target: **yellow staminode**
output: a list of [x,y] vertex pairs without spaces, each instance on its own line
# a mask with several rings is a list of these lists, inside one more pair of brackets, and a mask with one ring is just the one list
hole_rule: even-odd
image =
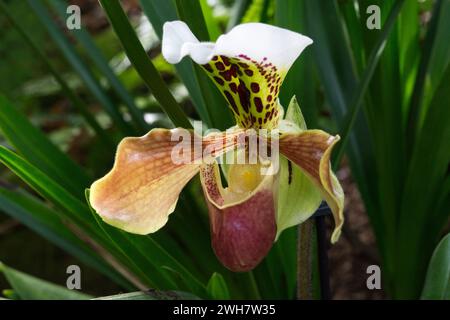
[[256,189],[262,179],[260,171],[260,164],[236,164],[231,166],[228,174],[229,190],[237,193],[241,193],[250,192]]

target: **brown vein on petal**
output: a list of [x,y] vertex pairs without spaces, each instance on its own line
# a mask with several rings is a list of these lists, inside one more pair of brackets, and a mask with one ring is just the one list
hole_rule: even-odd
[[[95,182],[91,187],[90,200],[93,207],[105,221],[127,231],[142,234],[156,231],[166,223],[168,216],[173,210],[177,201],[179,194],[186,183],[198,172],[200,164],[193,163],[196,157],[202,157],[205,148],[213,144],[218,144],[216,154],[220,154],[233,145],[236,133],[231,135],[232,139],[227,139],[224,133],[212,135],[202,141],[201,136],[194,140],[194,135],[191,131],[188,139],[185,134],[180,135],[181,139],[176,141],[171,141],[172,135],[181,129],[168,130],[164,129],[154,129],[144,136],[139,138],[126,138],[119,145],[113,169],[104,177]],[[179,151],[183,152],[186,148],[190,153],[190,157],[181,159],[191,161],[187,163],[175,163],[171,153],[176,146],[181,147]],[[201,152],[195,154],[194,141],[200,142]],[[219,143],[223,143],[222,147]]]
[[[187,170],[179,170],[169,173],[172,175],[177,176],[177,179],[175,179],[171,180],[171,183],[168,183],[164,184],[164,192],[166,193],[170,193],[169,191],[175,186],[180,184],[180,181],[184,181],[186,177],[189,177],[191,172],[187,173],[183,175],[182,173]],[[130,207],[144,199],[148,197],[147,195],[141,195],[141,196],[134,199],[133,203],[130,203],[124,206],[118,207],[116,207],[116,210],[118,210],[122,211],[129,208]],[[151,184],[148,188],[148,190],[152,188]],[[192,170],[195,174],[197,170]],[[154,180],[155,184],[158,180]],[[132,193],[131,191],[128,195]],[[180,169],[184,169],[186,168],[182,168]]]
[[173,209],[181,190],[191,177],[198,172],[199,165],[187,164],[175,164],[171,158],[171,152],[173,147],[181,142],[171,141],[172,131],[160,129],[155,129],[142,138],[128,138],[123,140],[119,146],[114,167],[107,175],[93,184],[91,188],[91,204],[102,217],[106,221],[128,231],[142,234],[156,231],[167,221],[167,217]]

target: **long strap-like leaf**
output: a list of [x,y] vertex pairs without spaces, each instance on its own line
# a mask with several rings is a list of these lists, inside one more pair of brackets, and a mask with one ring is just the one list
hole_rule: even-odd
[[120,1],[99,0],[104,9],[127,55],[141,77],[150,89],[164,111],[177,127],[190,128],[192,127],[187,117],[169,90],[155,67],[147,55],[135,32],[121,6]]

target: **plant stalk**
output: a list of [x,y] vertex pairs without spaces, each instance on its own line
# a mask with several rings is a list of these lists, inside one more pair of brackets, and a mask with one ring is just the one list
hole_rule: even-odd
[[313,300],[313,259],[314,223],[314,219],[309,219],[299,225],[298,230],[297,264],[297,300]]
[[326,234],[325,216],[317,216],[315,219],[316,224],[317,236],[317,242],[318,264],[318,269],[320,277],[320,291],[322,300],[331,300],[331,295],[329,277],[328,254],[328,246]]

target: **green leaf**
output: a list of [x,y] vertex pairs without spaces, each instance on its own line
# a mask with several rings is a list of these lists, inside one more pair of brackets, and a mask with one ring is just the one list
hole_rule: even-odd
[[448,36],[448,31],[450,27],[450,0],[439,0],[435,2],[431,17],[424,42],[418,70],[416,78],[409,112],[407,132],[408,145],[413,146],[416,139],[417,139],[432,96],[442,77],[445,69],[450,60],[450,46],[447,40]]
[[360,74],[361,74],[364,68],[365,63],[366,59],[366,55],[365,48],[363,42],[363,32],[362,23],[365,19],[361,15],[362,8],[357,5],[356,1],[346,1],[339,3],[339,10],[342,15],[343,21],[346,27],[350,41],[349,45],[351,46],[355,61],[356,67]]
[[441,241],[435,249],[429,264],[424,287],[422,292],[421,299],[434,300],[450,300],[450,234],[447,234]]
[[147,291],[135,292],[128,293],[109,296],[101,297],[93,299],[91,300],[199,300],[199,298],[189,293],[177,291],[162,291],[151,290]]
[[[168,289],[178,289],[176,276],[181,276],[184,284],[188,287],[190,291],[201,296],[205,296],[205,289],[203,284],[197,279],[182,265],[167,252],[154,240],[149,236],[141,236],[125,232],[109,225],[103,222],[93,208],[90,207],[92,214],[100,227],[116,247],[128,260],[149,282],[159,288]],[[174,278],[174,273],[170,273],[164,272],[164,267],[175,271],[176,277]],[[86,193],[86,199],[89,200],[89,191],[87,188]]]
[[20,178],[31,187],[45,198],[51,201],[66,212],[68,217],[81,226],[85,228],[84,230],[91,232],[90,234],[94,234],[98,233],[97,227],[96,229],[89,211],[85,204],[80,201],[73,195],[37,168],[10,150],[0,145],[0,161],[4,164]]
[[138,73],[150,89],[163,110],[177,127],[192,128],[191,124],[181,108],[169,90],[155,67],[147,55],[135,32],[121,6],[120,1],[113,1],[99,0],[108,17],[112,26],[118,37],[128,57]]
[[[145,133],[149,130],[149,125],[145,122],[142,111],[137,107],[132,96],[123,85],[112,69],[109,65],[108,62],[101,51],[96,45],[91,37],[84,27],[82,25],[80,29],[71,30],[71,34],[76,38],[83,47],[89,57],[106,78],[113,89],[125,104],[132,118],[141,131]],[[68,5],[67,1],[55,0],[51,0],[50,3],[60,15],[61,19],[65,20],[67,16],[66,10]]]
[[404,0],[397,0],[395,5],[391,10],[387,19],[384,24],[379,36],[378,36],[377,41],[372,50],[362,77],[354,96],[351,101],[352,101],[351,105],[341,127],[341,140],[335,151],[335,156],[333,161],[336,167],[339,165],[342,156],[347,143],[350,137],[350,133],[357,118],[360,107],[362,106],[363,100],[369,85],[385,46],[389,35],[392,30],[397,18],[404,3]]
[[43,4],[41,0],[28,0],[28,3],[34,11],[51,36],[75,71],[79,74],[83,82],[108,113],[111,118],[121,131],[123,135],[132,135],[133,131],[127,122],[126,123],[121,114],[118,106],[114,104],[90,70],[78,55],[75,48],[65,36],[53,20]]
[[210,38],[204,16],[202,11],[200,2],[197,0],[175,0],[177,11],[179,16],[183,21],[187,23],[193,34],[201,41],[208,41]]
[[50,208],[41,201],[22,190],[13,191],[4,188],[0,188],[0,208],[2,211],[18,221],[75,257],[96,269],[100,272],[108,276],[114,281],[124,287],[129,289],[134,288],[110,266],[95,252],[89,247],[78,237],[73,234],[73,233],[62,220],[62,215],[55,210]]
[[222,32],[221,32],[213,14],[213,11],[207,0],[200,0],[201,9],[204,17],[206,26],[207,26],[209,35],[209,39],[212,41],[216,41],[216,39],[220,36]]
[[211,277],[208,282],[207,287],[207,291],[211,298],[219,300],[226,300],[230,299],[230,297],[228,287],[224,279],[220,273],[215,272]]
[[[447,145],[450,140],[450,109],[448,105],[450,94],[448,87],[450,80],[450,65],[449,65],[439,86],[436,90],[425,119],[422,131],[417,142],[414,147],[405,183],[403,194],[404,199],[402,203],[400,215],[400,222],[397,228],[397,240],[396,244],[398,248],[397,257],[398,272],[397,277],[399,296],[414,297],[419,295],[426,268],[426,260],[422,257],[429,257],[438,240],[439,235],[449,218],[450,214],[447,207],[442,213],[437,211],[438,207],[437,203],[442,190],[445,189],[445,181],[448,176],[448,165],[450,161],[450,149]],[[421,252],[421,256],[417,256],[417,252]],[[414,277],[415,281],[410,281]]]
[[262,14],[265,7],[266,0],[253,0],[250,5],[247,9],[243,17],[241,22],[244,23],[255,22],[259,22],[261,19]]
[[105,234],[108,240],[119,254],[126,259],[126,262],[138,277],[144,281],[144,284],[139,283],[138,288],[143,289],[149,286],[155,288],[163,288],[176,289],[176,284],[168,275],[163,273],[155,267],[151,261],[147,260],[148,255],[151,255],[151,252],[146,252],[147,256],[138,251],[136,247],[130,241],[128,234],[103,222],[93,208],[89,205],[89,189],[86,189],[86,201],[88,202],[91,213],[101,231]]
[[[398,28],[397,28],[399,43],[399,54],[401,85],[403,94],[402,97],[402,108],[406,114],[409,107],[414,88],[414,84],[418,69],[418,64],[420,56],[420,26],[417,22],[417,18],[420,13],[419,8],[419,2],[413,1],[406,1],[400,14],[398,20]],[[405,116],[403,119],[408,120]]]
[[112,147],[113,143],[111,139],[102,128],[93,115],[88,110],[88,106],[76,95],[63,78],[53,66],[48,57],[21,26],[21,25],[14,16],[10,14],[7,6],[2,2],[0,2],[0,6],[9,21],[19,34],[44,63],[54,78],[60,86],[63,93],[73,104],[77,108],[88,124],[97,134],[106,147]]
[[430,58],[427,73],[428,71],[426,82],[426,88],[424,100],[424,106],[421,110],[421,120],[420,124],[422,124],[427,112],[427,108],[433,97],[434,91],[442,81],[447,67],[450,63],[450,43],[447,41],[448,37],[448,31],[450,27],[450,0],[441,0],[442,3],[440,9],[436,14],[439,15],[437,24],[434,36],[434,40],[431,46]]
[[82,169],[76,164],[65,154],[49,141],[45,134],[33,126],[26,117],[21,114],[6,98],[0,95],[0,127],[3,134],[9,141],[30,163],[39,168],[49,176],[63,186],[73,194],[79,197],[84,195],[79,191],[89,184],[90,179]]
[[21,272],[12,268],[8,267],[0,262],[0,272],[3,272],[7,280],[12,287],[15,293],[23,300],[86,300],[92,297],[77,291],[69,290],[65,288]]
[[227,27],[227,31],[228,31],[241,22],[242,19],[252,2],[252,0],[236,0],[231,10],[230,15],[230,16]]
[[[109,259],[113,261],[120,272],[135,285],[139,288],[140,282],[125,269],[134,261],[126,257],[113,242],[109,241],[101,229],[98,228],[97,222],[87,206],[54,181],[39,170],[13,152],[5,148],[0,146],[0,161],[10,168],[15,174],[44,197],[53,203],[64,212],[65,216],[80,227],[80,231],[84,232],[100,245],[100,248],[108,250],[113,256],[107,255]],[[138,276],[145,278],[145,273],[137,273]],[[118,262],[124,262],[128,264],[124,267]],[[116,262],[115,258],[121,260]],[[138,270],[134,269],[135,273]]]
[[9,289],[4,289],[2,292],[2,294],[8,299],[4,299],[0,297],[0,300],[20,300],[20,297],[13,291],[15,290]]

